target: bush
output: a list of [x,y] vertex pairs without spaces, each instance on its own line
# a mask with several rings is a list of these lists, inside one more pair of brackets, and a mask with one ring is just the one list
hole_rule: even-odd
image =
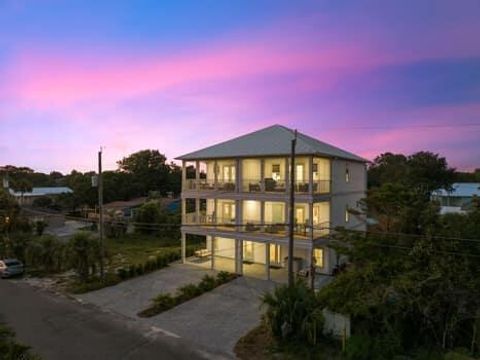
[[228,281],[235,279],[238,275],[225,272],[220,272],[216,278],[206,274],[198,285],[192,284],[188,284],[177,289],[175,296],[173,297],[169,294],[161,294],[152,300],[152,305],[138,313],[138,316],[143,317],[151,317],[189,300],[201,295],[206,292],[212,290],[216,287],[224,283],[229,279]]
[[128,270],[127,270],[123,268],[119,268],[117,271],[117,274],[120,279],[123,280],[127,279],[129,277],[129,273]]
[[30,353],[28,346],[25,346],[16,342],[14,338],[15,334],[14,332],[0,324],[0,359],[11,360],[23,359],[26,360],[32,360],[36,359],[38,360],[40,358]]
[[80,294],[100,289],[106,287],[115,285],[119,283],[121,279],[115,274],[110,274],[106,273],[103,281],[99,276],[95,276],[91,278],[86,281],[80,281],[75,283],[70,286],[69,291],[75,294]]
[[205,292],[210,291],[215,288],[218,284],[217,280],[214,277],[207,274],[205,274],[198,286],[202,293]]
[[228,282],[232,280],[238,276],[235,274],[224,271],[220,271],[217,275],[217,283],[220,285]]
[[262,305],[267,307],[265,318],[270,329],[274,337],[287,341],[310,344],[315,345],[318,339],[322,337],[324,319],[314,292],[302,281],[297,281],[293,286],[289,287],[285,285],[277,287],[272,293],[266,293],[262,298]]
[[204,292],[201,287],[194,284],[187,284],[177,289],[177,293],[175,297],[177,303],[182,303],[187,301],[196,297]]

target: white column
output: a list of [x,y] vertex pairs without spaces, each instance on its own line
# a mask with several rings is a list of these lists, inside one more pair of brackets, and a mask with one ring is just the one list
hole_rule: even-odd
[[200,198],[196,197],[198,198],[195,198],[195,222],[196,224],[200,224]]
[[243,205],[242,200],[236,200],[235,203],[235,213],[236,227],[236,231],[242,231],[243,229]]
[[198,160],[195,163],[195,189],[197,190],[199,189],[200,175],[200,171],[199,167],[200,163]]
[[181,253],[182,263],[185,264],[186,262],[186,235],[183,231],[181,234]]
[[265,168],[264,170],[265,162],[263,158],[260,161],[260,177],[261,191],[264,192],[265,190],[265,185],[264,181],[265,177]]
[[308,204],[309,218],[308,226],[310,227],[309,238],[310,236],[310,241],[313,242],[314,235],[313,222],[313,207],[314,203],[313,202],[309,202]]
[[186,189],[187,189],[186,178],[186,161],[184,160],[182,160],[182,191]]
[[285,159],[285,186],[287,195],[289,193],[290,185],[290,181],[295,181],[291,179],[290,178],[289,163],[289,159],[287,156]]
[[[313,156],[310,156],[309,159],[309,172],[308,170],[309,176],[309,193],[312,197],[313,195],[313,164],[314,166]],[[317,170],[318,172],[318,169]]]
[[211,268],[212,270],[215,269],[215,243],[216,239],[213,235],[211,238]]
[[236,179],[235,177],[236,191],[237,193],[243,191],[242,186],[243,186],[242,163],[241,159],[236,159],[236,174],[235,172]]
[[235,239],[235,244],[236,250],[235,254],[236,258],[236,268],[235,270],[237,274],[243,274],[243,241],[240,239]]
[[186,224],[187,220],[186,222],[186,199],[184,198],[183,197],[181,201],[182,205],[181,207],[182,215],[182,223],[185,224]]
[[216,159],[214,162],[214,187],[215,191],[217,188],[218,176],[218,172],[217,165],[218,167],[217,161]]
[[266,279],[269,280],[270,280],[270,244],[265,242],[266,265]]

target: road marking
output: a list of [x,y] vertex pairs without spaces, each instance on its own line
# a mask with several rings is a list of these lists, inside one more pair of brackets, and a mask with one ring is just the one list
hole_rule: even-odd
[[176,338],[180,338],[180,336],[176,334],[163,329],[159,328],[155,326],[151,326],[151,328],[150,328],[153,333],[160,333],[164,335]]

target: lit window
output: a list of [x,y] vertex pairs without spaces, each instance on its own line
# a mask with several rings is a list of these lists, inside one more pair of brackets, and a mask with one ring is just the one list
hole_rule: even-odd
[[280,166],[279,164],[275,164],[273,165],[272,166],[272,178],[276,181],[280,180]]
[[345,174],[345,180],[347,183],[350,182],[350,172],[348,167],[346,167]]
[[315,248],[314,250],[314,254],[315,266],[319,268],[323,268],[324,264],[324,253],[322,248]]

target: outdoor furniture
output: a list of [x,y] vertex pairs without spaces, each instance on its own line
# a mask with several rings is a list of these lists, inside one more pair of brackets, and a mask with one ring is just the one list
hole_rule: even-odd
[[234,183],[229,182],[224,184],[224,189],[225,191],[229,191],[230,192],[235,191],[235,183]]
[[276,181],[274,179],[270,178],[265,178],[264,181],[265,187],[265,191],[271,191],[269,192],[275,191],[276,185]]
[[200,257],[198,258],[203,258],[207,257],[211,255],[211,251],[208,249],[199,249],[201,250],[197,250],[194,252],[195,256]]
[[259,192],[261,191],[261,187],[259,183],[249,183],[249,192]]
[[253,223],[248,223],[248,221],[245,227],[245,230],[248,232],[252,232],[260,230],[260,228],[259,227],[254,225]]
[[309,268],[304,268],[300,269],[297,273],[297,276],[307,278],[309,276],[310,270]]

